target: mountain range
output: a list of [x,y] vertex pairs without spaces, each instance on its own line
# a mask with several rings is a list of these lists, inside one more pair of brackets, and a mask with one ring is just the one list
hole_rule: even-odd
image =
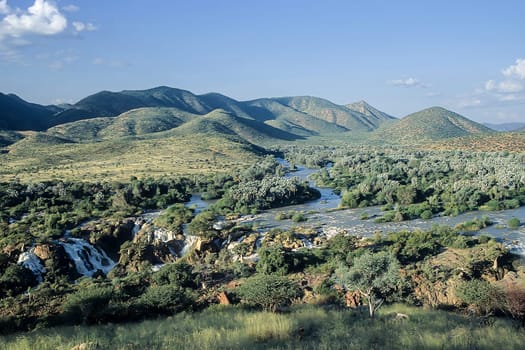
[[40,136],[39,140],[82,143],[126,137],[143,137],[154,134],[160,137],[200,134],[224,135],[258,145],[282,140],[287,141],[298,140],[318,135],[348,135],[365,134],[367,138],[398,143],[407,143],[424,140],[428,141],[494,132],[489,128],[441,107],[429,108],[398,119],[371,106],[364,101],[343,105],[339,105],[322,98],[308,96],[269,98],[241,101],[216,93],[197,95],[185,90],[162,86],[146,90],[126,90],[119,92],[102,91],[84,98],[72,105],[44,106],[27,102],[15,95],[0,94],[0,145],[7,145],[17,141],[24,136],[19,131],[29,130],[45,132],[46,137]]
[[515,123],[504,123],[498,124],[488,123],[484,123],[484,125],[494,130],[499,131],[525,131],[525,123],[517,122]]

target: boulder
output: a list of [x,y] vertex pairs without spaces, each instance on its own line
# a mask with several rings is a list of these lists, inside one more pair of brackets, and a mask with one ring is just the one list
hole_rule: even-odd
[[358,308],[358,307],[363,305],[361,294],[357,291],[347,291],[345,295],[345,302],[347,307],[352,308]]
[[229,298],[225,291],[222,292],[217,295],[217,298],[220,305],[230,305],[231,303]]
[[36,256],[42,260],[47,260],[51,258],[53,253],[53,248],[48,244],[39,244],[34,247],[34,251],[33,252]]

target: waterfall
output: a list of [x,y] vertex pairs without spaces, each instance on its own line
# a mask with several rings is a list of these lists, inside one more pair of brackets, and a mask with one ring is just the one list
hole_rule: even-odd
[[91,277],[99,270],[106,274],[117,264],[114,261],[110,259],[104,251],[93,246],[84,240],[77,238],[67,238],[69,239],[62,240],[57,243],[63,246],[70,259],[74,262],[77,272],[82,275]]
[[509,249],[510,253],[512,253],[518,255],[523,258],[525,257],[525,244],[520,242],[513,242],[509,244],[505,244],[505,246]]
[[181,257],[182,257],[189,253],[191,249],[195,244],[197,242],[198,238],[197,236],[190,235],[186,235],[185,238],[185,244],[180,253]]
[[43,281],[43,274],[46,273],[46,269],[42,264],[40,260],[34,253],[34,246],[26,252],[21,253],[18,259],[17,264],[21,265],[27,268],[32,271],[35,276],[36,276],[39,283]]

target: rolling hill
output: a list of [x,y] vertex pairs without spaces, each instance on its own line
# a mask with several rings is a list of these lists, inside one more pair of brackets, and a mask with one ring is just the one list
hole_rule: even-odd
[[357,102],[345,105],[345,107],[351,110],[362,114],[366,116],[369,122],[377,128],[383,124],[391,122],[398,119],[394,117],[377,109],[362,100]]
[[0,93],[0,129],[9,130],[44,130],[51,125],[52,121],[51,119],[54,112],[53,110],[47,107],[27,102],[13,94],[7,95]]
[[200,95],[196,95],[188,91],[163,86],[146,90],[126,90],[119,92],[113,92],[103,91],[87,97],[81,100],[69,108],[57,114],[54,118],[54,125],[93,118],[106,117],[116,117],[125,112],[136,109],[149,107],[166,108],[176,108],[181,111],[197,115],[205,115],[217,109],[222,109],[239,117],[264,123],[274,129],[279,129],[285,133],[297,136],[307,136],[323,134],[340,133],[350,131],[368,132],[377,128],[385,121],[393,118],[367,105],[365,113],[319,98],[306,96],[298,97],[266,98],[247,101],[239,101],[217,93],[211,93]]
[[500,124],[484,123],[484,125],[496,131],[516,131],[525,130],[525,123],[506,123]]
[[294,140],[300,137],[255,120],[241,117],[233,113],[220,109],[216,109],[204,115],[194,114],[171,107],[145,107],[132,110],[115,117],[105,117],[82,120],[74,122],[62,124],[49,129],[48,134],[78,142],[90,142],[117,138],[149,135],[151,137],[160,138],[174,135],[183,136],[190,136],[195,134],[216,136],[220,135],[227,136],[234,135],[250,143],[259,144],[282,140]]
[[432,107],[427,109],[411,114],[391,124],[377,130],[372,138],[384,140],[396,143],[410,143],[428,141],[433,141],[465,136],[495,132],[485,126],[470,120],[456,113],[440,107]]
[[337,105],[329,101],[320,98],[305,96],[299,97],[289,97],[272,99],[278,102],[293,109],[327,122],[341,127],[347,130],[358,131],[370,131],[379,126],[372,123],[362,114],[349,109],[344,106]]
[[[236,117],[238,122],[248,127],[257,129],[271,139],[291,140],[316,135],[326,135],[349,132],[370,132],[393,118],[363,102],[346,106],[338,105],[321,98],[306,96],[256,99],[249,101],[239,101],[217,93],[197,95],[185,90],[162,86],[145,90],[126,90],[119,92],[102,91],[86,97],[72,105],[62,106],[41,106],[29,103],[9,95],[1,95],[11,102],[15,101],[17,105],[13,113],[3,113],[2,118],[9,121],[1,124],[0,128],[11,130],[44,130],[51,126],[51,134],[81,142],[103,138],[128,136],[170,130],[185,123],[190,116],[203,116],[219,109]],[[118,122],[113,122],[105,118],[118,118]],[[262,136],[254,138],[262,141]],[[30,106],[32,111],[26,111]],[[3,108],[8,111],[14,109]],[[81,121],[79,124],[70,124]]]

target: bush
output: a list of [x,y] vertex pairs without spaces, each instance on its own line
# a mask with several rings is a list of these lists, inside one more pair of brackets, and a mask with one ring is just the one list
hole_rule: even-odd
[[283,276],[287,274],[292,270],[293,266],[293,259],[287,250],[281,245],[276,245],[274,246],[261,248],[259,251],[259,260],[256,267],[257,272],[264,274],[273,274]]
[[138,300],[140,306],[145,307],[148,312],[153,311],[165,314],[171,314],[175,312],[190,308],[192,307],[196,300],[195,294],[191,289],[170,285],[162,285],[160,286],[150,286],[142,296]]
[[297,213],[295,213],[292,217],[292,221],[297,223],[298,222],[302,222],[307,221],[307,219],[303,213],[299,212]]
[[423,211],[420,215],[421,219],[428,220],[432,218],[432,212],[430,210],[427,210]]
[[514,217],[510,219],[509,219],[507,223],[509,228],[510,228],[514,229],[519,227],[521,224],[520,220],[518,218]]
[[293,299],[300,296],[300,291],[297,285],[286,278],[288,277],[280,276],[259,274],[255,276],[247,279],[241,286],[237,287],[236,292],[241,298],[243,303],[260,307],[267,311],[275,312],[280,307],[289,305]]
[[455,296],[470,307],[476,314],[485,316],[491,314],[496,311],[504,308],[504,297],[502,291],[497,287],[484,280],[478,279],[473,279],[468,281],[464,281],[457,285],[455,289]]
[[82,322],[85,324],[91,324],[99,322],[102,315],[113,295],[113,288],[110,286],[88,285],[90,286],[82,286],[75,292],[67,296],[67,298],[63,305],[64,314],[69,321],[76,322]]
[[160,286],[169,285],[174,285],[186,288],[197,288],[200,278],[196,273],[193,273],[193,269],[191,265],[181,262],[177,262],[179,263],[168,264],[163,267],[157,272],[153,273],[152,279],[156,285]]
[[19,294],[25,291],[30,287],[31,287],[37,284],[36,278],[32,271],[22,266],[13,264],[7,267],[2,275],[0,275],[0,296],[14,295]]

